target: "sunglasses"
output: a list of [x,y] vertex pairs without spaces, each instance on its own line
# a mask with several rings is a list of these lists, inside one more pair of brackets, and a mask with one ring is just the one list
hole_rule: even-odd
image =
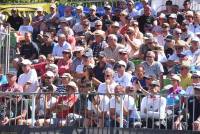
[[175,47],[176,50],[183,50],[183,48],[181,47]]
[[51,79],[51,77],[47,76],[46,75],[45,79]]
[[110,77],[112,75],[105,75],[105,77]]
[[153,88],[158,86],[159,85],[151,84],[150,87],[154,87]]
[[200,77],[196,76],[192,76],[191,78],[194,79],[199,79]]
[[122,55],[126,55],[126,53],[119,52],[121,53],[118,54]]
[[126,33],[130,35],[130,34],[134,33],[131,31],[127,31]]

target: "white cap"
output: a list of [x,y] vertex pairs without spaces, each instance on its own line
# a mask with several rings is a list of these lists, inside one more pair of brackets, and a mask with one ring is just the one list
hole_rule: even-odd
[[54,73],[51,71],[47,71],[45,74],[46,76],[51,77],[55,77]]
[[120,26],[119,22],[116,21],[112,23],[112,26],[119,27],[120,27]]
[[42,7],[38,7],[37,10],[37,11],[41,11],[42,13],[43,9]]
[[192,37],[191,41],[194,42],[199,42],[200,41],[198,37],[194,36],[195,37]]
[[95,12],[97,7],[94,5],[93,5],[89,7],[91,8],[89,9],[95,10]]
[[58,70],[58,66],[55,64],[49,64],[48,66],[47,64],[47,69],[56,70]]
[[116,63],[119,65],[121,65],[125,67],[126,69],[127,63],[126,65],[125,61],[121,60]]
[[83,10],[83,6],[80,6],[80,5],[75,8],[78,10]]
[[194,15],[193,11],[187,11],[186,14],[186,16],[194,16]]
[[171,14],[170,14],[169,18],[172,18],[177,19],[177,15],[173,13]]
[[55,4],[51,4],[50,7],[52,8],[56,8],[56,5]]
[[83,51],[84,51],[84,48],[80,46],[76,46],[74,50],[74,52]]
[[179,76],[175,74],[173,75],[172,75],[171,79],[172,79],[176,80],[180,82],[181,80],[180,76]]
[[26,59],[24,59],[21,63],[24,65],[31,65],[32,63],[30,60]]

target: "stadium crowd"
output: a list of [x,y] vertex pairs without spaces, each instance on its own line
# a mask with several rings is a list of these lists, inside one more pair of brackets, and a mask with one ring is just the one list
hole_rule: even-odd
[[[200,11],[191,11],[191,0],[185,0],[181,9],[170,0],[166,0],[166,9],[162,11],[158,12],[152,9],[147,0],[141,0],[143,7],[141,10],[136,10],[132,0],[119,0],[115,8],[107,3],[104,6],[105,13],[102,15],[97,14],[95,5],[90,6],[89,14],[85,14],[81,5],[76,7],[76,14],[73,13],[72,7],[66,5],[63,16],[58,15],[56,4],[51,4],[50,9],[50,13],[45,14],[42,7],[37,8],[36,15],[31,18],[19,16],[17,9],[13,8],[9,17],[5,20],[0,20],[0,31],[5,31],[5,25],[9,24],[16,32],[17,43],[16,48],[17,57],[11,61],[16,71],[11,71],[5,74],[1,73],[2,68],[0,68],[0,91],[7,93],[16,93],[16,95],[11,98],[1,95],[0,100],[1,104],[0,125],[31,124],[31,106],[27,106],[23,100],[31,98],[29,94],[22,96],[17,93],[41,93],[36,96],[36,118],[35,125],[40,126],[54,124],[71,126],[76,125],[87,127],[112,127],[120,125],[120,114],[123,109],[123,127],[143,127],[147,128],[176,129],[181,130],[186,129],[200,131],[200,40]],[[123,108],[119,107],[123,102]],[[167,80],[171,82],[166,84]]]

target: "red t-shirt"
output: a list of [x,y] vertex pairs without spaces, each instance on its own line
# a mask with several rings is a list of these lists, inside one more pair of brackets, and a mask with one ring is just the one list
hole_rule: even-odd
[[72,60],[71,59],[67,61],[65,61],[62,59],[60,59],[57,64],[58,66],[58,72],[60,76],[64,73],[65,73],[69,72],[71,64],[72,64]]
[[[58,101],[56,105],[59,104],[68,103],[66,104],[71,104],[72,106],[70,109],[62,110],[62,111],[57,113],[57,117],[63,119],[65,119],[68,114],[73,112],[73,108],[75,103],[77,100],[77,96],[75,95],[72,95],[68,96],[60,96],[58,99]],[[63,104],[63,109],[64,109],[64,105]]]
[[38,73],[39,71],[40,76],[43,76],[46,72],[46,68],[45,68],[47,63],[45,62],[40,62],[42,63],[34,64],[33,66]]

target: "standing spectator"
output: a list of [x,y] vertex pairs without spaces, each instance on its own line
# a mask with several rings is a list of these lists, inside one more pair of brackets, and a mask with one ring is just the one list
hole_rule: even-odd
[[32,92],[36,92],[39,85],[38,83],[38,79],[37,74],[34,68],[33,70],[31,67],[31,63],[32,64],[30,60],[26,59],[25,58],[22,62],[22,69],[24,73],[19,76],[18,80],[18,84],[22,86],[23,86],[24,91],[22,92],[28,92],[28,93]]
[[133,0],[128,0],[127,3],[127,9],[125,10],[128,14],[128,17],[131,19],[135,19],[139,14],[137,10],[135,8],[135,4]]
[[83,12],[83,6],[80,5],[76,7],[76,11],[75,20],[75,24],[81,22],[81,17],[85,16],[85,14]]
[[13,8],[11,11],[11,16],[8,17],[7,22],[8,23],[10,24],[12,28],[13,28],[17,31],[22,24],[23,24],[23,20],[22,17],[20,17],[16,8]]
[[24,57],[22,58],[33,60],[38,58],[39,54],[39,49],[36,43],[33,42],[31,37],[32,37],[31,33],[26,32],[24,36],[25,38],[24,42],[21,43],[20,46],[21,44],[20,51],[20,56]]
[[141,117],[143,120],[143,125],[148,127],[149,128],[153,127],[154,128],[159,128],[164,129],[165,127],[165,119],[166,115],[165,111],[166,107],[166,98],[160,96],[158,93],[160,90],[160,84],[158,80],[153,80],[151,84],[149,89],[150,95],[147,96],[142,99],[141,106]]

